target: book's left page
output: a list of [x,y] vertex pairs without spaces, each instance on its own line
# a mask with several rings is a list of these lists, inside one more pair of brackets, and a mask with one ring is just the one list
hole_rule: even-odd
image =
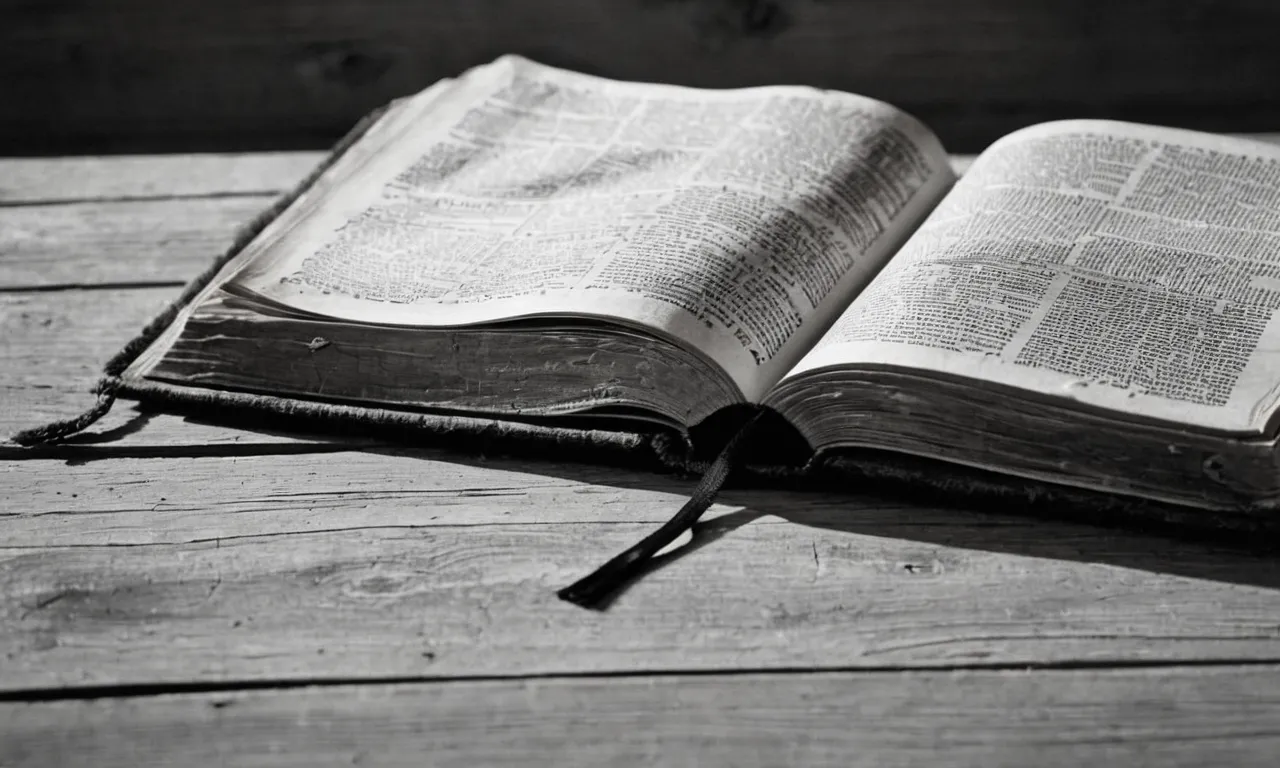
[[714,91],[603,80],[507,56],[414,99],[387,119],[362,157],[250,247],[227,290],[294,312],[369,324],[458,328],[531,319],[596,320],[655,334],[694,351],[727,373],[747,400],[756,400],[794,364],[952,184],[953,178],[938,140],[917,121],[887,104],[856,96],[794,86]]

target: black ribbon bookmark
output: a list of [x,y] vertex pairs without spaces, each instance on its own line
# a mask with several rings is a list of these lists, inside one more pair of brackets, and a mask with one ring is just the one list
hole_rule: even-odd
[[580,580],[558,591],[557,596],[565,601],[590,609],[600,609],[613,593],[639,575],[657,553],[695,525],[709,507],[737,464],[738,456],[746,442],[746,438],[766,411],[759,408],[754,415],[734,434],[704,474],[688,500],[672,518],[659,529]]

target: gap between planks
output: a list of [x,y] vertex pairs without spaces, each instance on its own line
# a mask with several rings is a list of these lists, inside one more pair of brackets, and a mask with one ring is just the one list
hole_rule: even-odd
[[89,202],[136,201],[246,195],[274,195],[292,187],[324,158],[323,152],[262,152],[258,153],[202,153],[166,155],[86,156],[47,158],[0,158],[0,206],[48,204],[53,205]]
[[412,683],[188,693],[131,698],[0,704],[0,763],[37,766],[73,764],[92,754],[98,766],[240,764],[269,758],[272,765],[420,764],[428,754],[431,765],[527,765],[684,764],[871,766],[929,764],[943,766],[1211,765],[1272,766],[1280,744],[1280,670],[1271,665],[1213,668],[1033,671],[942,671],[883,674],[853,673],[638,676]]
[[0,704],[16,703],[87,702],[169,696],[183,696],[264,691],[285,692],[303,689],[314,691],[386,686],[417,686],[462,684],[648,680],[653,681],[710,678],[728,680],[739,677],[762,678],[801,678],[805,677],[969,673],[1171,672],[1176,674],[1204,670],[1280,672],[1280,657],[1275,658],[1177,661],[1125,659],[1117,660],[1078,660],[1019,663],[985,663],[977,662],[928,666],[879,666],[737,667],[690,669],[661,669],[467,675],[421,675],[386,677],[368,676],[229,680],[208,682],[164,682],[0,690]]

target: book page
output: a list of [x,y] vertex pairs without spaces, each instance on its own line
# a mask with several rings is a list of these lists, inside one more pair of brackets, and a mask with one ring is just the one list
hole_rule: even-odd
[[928,370],[1009,385],[1134,416],[1239,433],[1260,433],[1276,403],[1280,374],[1280,149],[1252,141],[1098,120],[1044,124],[1008,136],[988,149],[913,237],[793,373],[835,365],[876,364]]
[[601,317],[666,335],[693,347],[725,369],[749,399],[757,399],[798,360],[950,186],[953,178],[937,139],[912,118],[885,104],[855,96],[793,86],[717,91],[611,81],[548,68],[511,55],[460,77],[426,109],[402,109],[417,121],[401,120],[394,139],[277,236],[261,244],[230,287],[295,309],[356,322],[454,327],[536,316]]

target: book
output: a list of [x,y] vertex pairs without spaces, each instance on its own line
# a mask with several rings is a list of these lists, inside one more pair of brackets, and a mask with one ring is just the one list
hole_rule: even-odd
[[942,145],[926,126],[889,104],[850,94],[789,85],[718,91],[606,80],[507,56],[393,103],[369,120],[301,190],[265,218],[115,365],[111,390],[146,398],[237,403],[264,397],[333,414],[440,419],[565,434],[661,436],[667,457],[697,455],[700,429],[717,451],[731,433],[708,428],[732,414],[767,412],[788,431],[774,462],[794,470],[866,451],[931,460],[999,476],[1208,510],[1270,510],[1280,504],[1276,443],[1280,401],[1280,149],[1248,140],[1122,122],[1073,120],[1031,126],[996,141],[957,179]]

